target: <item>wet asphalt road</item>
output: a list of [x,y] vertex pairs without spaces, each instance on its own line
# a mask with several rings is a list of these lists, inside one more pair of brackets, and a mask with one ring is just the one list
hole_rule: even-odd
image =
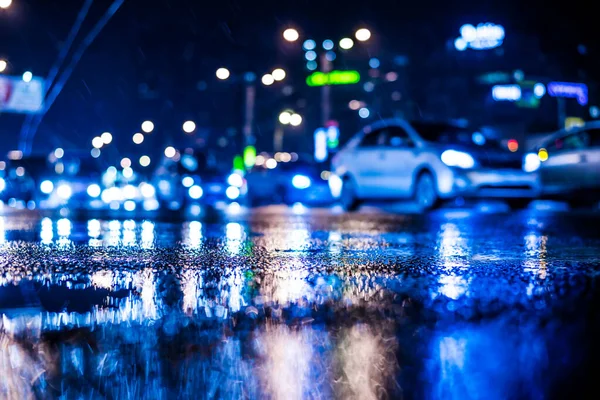
[[597,275],[600,269],[600,214],[534,211],[483,213],[466,210],[443,210],[427,215],[406,215],[369,211],[353,214],[268,207],[243,215],[180,223],[124,220],[73,220],[11,216],[0,217],[0,345],[0,398],[133,398],[364,399],[393,398],[417,399],[598,398],[595,367],[600,354],[600,292]]

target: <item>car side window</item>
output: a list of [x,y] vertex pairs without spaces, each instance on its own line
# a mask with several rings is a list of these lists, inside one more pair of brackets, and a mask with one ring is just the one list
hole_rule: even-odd
[[560,151],[567,151],[578,150],[583,149],[589,146],[590,139],[590,135],[586,131],[583,131],[572,134],[557,139],[549,146],[551,150]]
[[587,132],[589,136],[589,147],[597,148],[600,147],[600,129],[588,129]]
[[372,148],[381,146],[381,135],[382,131],[380,130],[375,130],[365,135],[362,140],[359,147],[362,148]]
[[401,127],[395,126],[391,126],[386,128],[383,132],[384,138],[384,146],[397,148],[398,147],[407,147],[411,145],[412,141],[410,137],[406,131]]

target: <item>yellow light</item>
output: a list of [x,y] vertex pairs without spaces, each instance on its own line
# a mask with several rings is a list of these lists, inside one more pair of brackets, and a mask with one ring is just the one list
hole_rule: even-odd
[[273,76],[270,74],[264,74],[261,80],[264,85],[268,86],[273,84],[275,80]]
[[0,0],[0,8],[5,9],[9,8],[11,6],[12,2],[12,0]]
[[549,156],[547,151],[545,148],[541,148],[538,152],[538,156],[540,160],[541,161],[543,162],[547,160]]
[[352,39],[350,38],[344,38],[340,40],[339,44],[340,48],[347,50],[353,47],[354,43]]
[[276,68],[278,69],[273,70],[272,74],[271,74],[275,81],[282,81],[285,77],[286,76],[286,72],[282,69],[280,68]]
[[290,123],[291,117],[292,114],[286,111],[283,112],[279,114],[279,122],[286,125]]

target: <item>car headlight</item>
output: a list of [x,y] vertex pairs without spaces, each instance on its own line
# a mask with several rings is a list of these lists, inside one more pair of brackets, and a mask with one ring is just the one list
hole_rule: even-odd
[[72,195],[72,188],[67,184],[62,184],[57,187],[56,192],[59,197],[64,200],[68,200]]
[[537,154],[533,153],[529,153],[525,155],[523,162],[523,170],[526,172],[533,172],[539,169],[541,164],[541,162],[540,158]]
[[295,188],[300,189],[305,189],[311,186],[311,182],[310,178],[304,175],[295,175],[292,179],[292,184]]
[[450,167],[457,167],[465,169],[471,168],[475,166],[475,161],[473,157],[468,153],[454,150],[445,150],[441,155],[441,159],[443,163]]
[[51,194],[54,189],[54,185],[52,181],[48,180],[44,180],[40,185],[40,191],[45,194]]

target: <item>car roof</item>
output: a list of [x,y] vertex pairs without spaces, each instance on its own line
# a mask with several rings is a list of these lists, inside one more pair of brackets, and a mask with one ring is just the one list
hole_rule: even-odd
[[547,145],[553,141],[564,136],[574,133],[582,131],[588,129],[600,129],[600,121],[590,121],[581,126],[575,127],[567,129],[561,129],[556,131],[541,139],[538,143],[538,147],[542,147]]

